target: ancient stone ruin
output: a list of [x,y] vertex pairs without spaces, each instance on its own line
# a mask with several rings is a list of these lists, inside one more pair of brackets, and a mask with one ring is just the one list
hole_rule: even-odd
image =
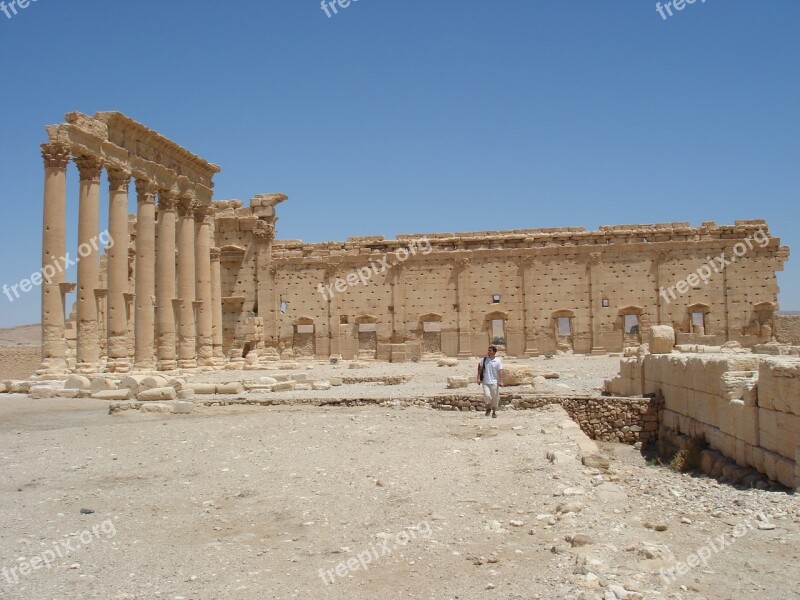
[[[42,285],[43,358],[39,377],[62,378],[71,371],[86,374],[206,369],[261,364],[282,358],[351,358],[399,361],[480,355],[491,341],[509,356],[524,357],[558,352],[606,353],[641,344],[652,325],[672,325],[681,344],[720,345],[733,340],[747,346],[774,341],[778,286],[775,278],[789,254],[761,220],[738,221],[733,225],[675,223],[602,227],[597,231],[571,228],[403,235],[391,240],[376,236],[313,244],[293,240],[275,241],[276,206],[287,198],[279,194],[255,196],[246,207],[240,200],[212,201],[215,166],[117,111],[90,116],[70,112],[63,123],[47,127],[48,141],[41,147],[45,165],[43,271],[66,254],[66,206],[67,164],[74,159],[80,175],[77,283],[67,282],[60,269]],[[104,255],[81,253],[100,231],[100,175],[104,168],[108,175],[108,233],[112,241]],[[127,214],[129,182],[136,181],[137,215]],[[73,314],[67,315],[66,297],[72,291],[78,292]],[[725,265],[717,257],[739,258]]]

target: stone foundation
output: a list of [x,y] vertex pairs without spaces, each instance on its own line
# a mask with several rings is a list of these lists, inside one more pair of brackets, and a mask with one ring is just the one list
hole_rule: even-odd
[[664,406],[661,419],[661,437],[665,439],[676,434],[704,439],[710,450],[717,451],[741,467],[751,467],[789,488],[800,487],[800,470],[797,465],[800,454],[800,358],[751,354],[673,354],[622,359],[620,376],[606,383],[607,393],[627,395],[636,392],[664,398]]

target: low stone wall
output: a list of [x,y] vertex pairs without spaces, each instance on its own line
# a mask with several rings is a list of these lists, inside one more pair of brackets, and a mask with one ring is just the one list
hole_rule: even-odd
[[800,315],[777,315],[773,317],[775,329],[774,334],[778,342],[785,344],[796,346],[800,346]]
[[629,394],[632,390],[664,398],[664,408],[661,418],[661,428],[690,437],[702,437],[710,448],[733,460],[741,467],[751,467],[790,488],[800,488],[800,358],[751,354],[665,354],[626,359],[622,361],[620,376],[606,383],[606,391],[615,394]]
[[[587,397],[501,394],[501,404],[517,410],[538,409],[548,405],[557,404],[563,407],[569,415],[590,439],[633,444],[640,443],[645,444],[656,442],[658,433],[658,416],[663,406],[661,401],[653,398],[619,398],[599,396]],[[461,410],[484,411],[483,397],[478,395],[449,395],[434,397],[428,399],[434,408],[448,410]]]

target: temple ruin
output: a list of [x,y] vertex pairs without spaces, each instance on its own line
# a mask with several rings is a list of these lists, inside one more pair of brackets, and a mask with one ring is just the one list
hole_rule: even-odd
[[[641,344],[651,325],[673,325],[680,344],[720,345],[731,340],[749,346],[774,340],[778,288],[776,274],[789,255],[762,220],[741,220],[731,225],[678,223],[607,226],[591,232],[579,227],[399,236],[391,241],[379,236],[311,244],[296,240],[276,240],[276,206],[287,198],[279,193],[255,196],[247,207],[239,200],[212,201],[213,178],[220,168],[118,112],[69,113],[64,123],[47,127],[48,141],[41,147],[45,166],[42,270],[67,254],[67,166],[74,160],[80,178],[77,282],[71,283],[61,270],[42,284],[42,362],[39,378],[59,378],[70,372],[85,373],[210,369],[261,364],[283,358],[351,358],[402,361],[481,355],[490,341],[510,356],[522,357],[561,352],[606,353]],[[79,251],[100,233],[100,181],[103,168],[108,175],[108,234],[113,241],[102,256]],[[130,181],[135,182],[137,213],[127,214]],[[77,292],[73,314],[67,314],[67,294]],[[714,263],[717,256],[728,256],[730,264]]]

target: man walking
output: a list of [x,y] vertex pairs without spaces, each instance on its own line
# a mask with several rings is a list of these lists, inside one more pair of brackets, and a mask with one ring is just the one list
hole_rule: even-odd
[[489,346],[487,356],[483,358],[479,365],[478,374],[478,383],[482,384],[484,397],[486,408],[485,417],[491,414],[492,418],[497,418],[496,411],[499,406],[499,387],[502,387],[502,363],[500,359],[496,358],[497,348],[494,346]]

